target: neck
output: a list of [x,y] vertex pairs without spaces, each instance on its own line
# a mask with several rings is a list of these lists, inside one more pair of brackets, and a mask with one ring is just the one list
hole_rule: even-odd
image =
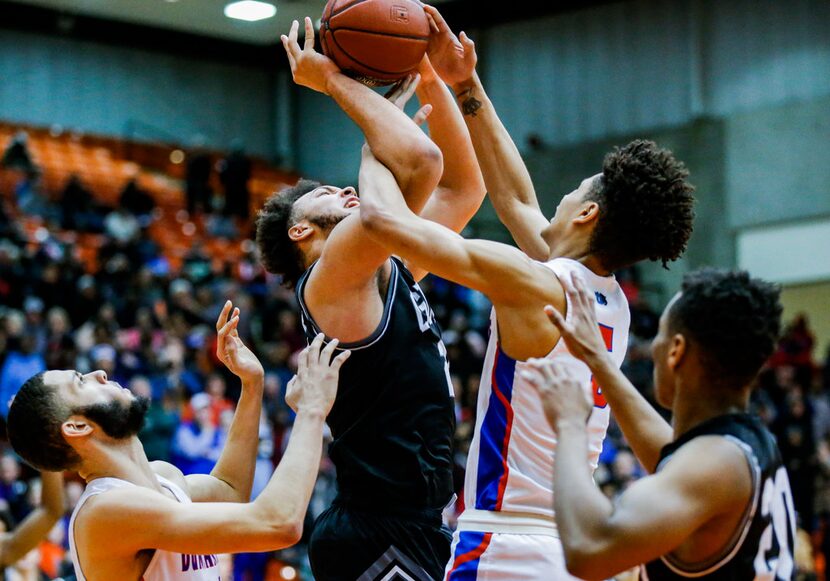
[[85,458],[80,469],[78,470],[79,474],[87,483],[98,478],[111,477],[127,481],[137,485],[158,489],[159,484],[141,443],[135,435],[122,441],[115,441],[101,442],[89,453],[85,454]]
[[704,383],[700,381],[685,385],[682,378],[675,387],[675,400],[672,407],[673,417],[673,428],[675,440],[685,433],[702,423],[718,416],[735,413],[744,413],[748,410],[750,391],[747,386],[739,390],[732,388],[719,389],[708,382]]
[[595,274],[599,276],[609,276],[613,273],[604,267],[598,258],[589,252],[590,244],[588,240],[581,236],[560,236],[553,240],[549,238],[550,234],[546,232],[542,234],[550,249],[548,260],[552,260],[555,258],[569,258],[578,262]]

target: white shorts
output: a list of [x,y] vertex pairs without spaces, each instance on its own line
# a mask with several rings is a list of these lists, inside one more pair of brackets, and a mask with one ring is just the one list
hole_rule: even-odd
[[445,581],[580,581],[567,572],[561,541],[557,537],[549,535],[503,533],[487,533],[468,530],[454,532],[452,547],[452,555],[445,571]]

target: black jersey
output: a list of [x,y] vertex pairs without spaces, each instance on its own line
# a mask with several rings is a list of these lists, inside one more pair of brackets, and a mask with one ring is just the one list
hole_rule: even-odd
[[732,540],[722,552],[707,562],[692,566],[680,562],[670,554],[646,565],[641,579],[648,581],[671,581],[693,578],[711,581],[791,581],[794,571],[795,515],[788,476],[774,438],[755,417],[747,414],[730,414],[714,418],[694,428],[663,449],[657,470],[661,468],[680,447],[697,437],[716,435],[724,436],[739,445],[746,455],[753,476],[753,496],[748,503],[742,523]]
[[[341,369],[337,397],[327,420],[334,439],[328,451],[337,471],[338,501],[387,511],[440,510],[450,501],[453,493],[452,472],[452,443],[455,427],[454,403],[445,348],[441,340],[441,331],[422,291],[402,262],[392,257],[390,275],[381,322],[371,336],[357,343],[340,343],[339,348],[351,350],[351,356]],[[304,289],[313,265],[298,281],[297,294],[301,309],[301,320],[308,342],[320,332],[304,301]]]

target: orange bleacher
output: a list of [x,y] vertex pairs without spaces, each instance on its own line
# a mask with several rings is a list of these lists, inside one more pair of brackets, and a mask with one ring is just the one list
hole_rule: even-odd
[[[241,240],[228,241],[207,236],[203,217],[192,217],[187,214],[183,180],[185,163],[173,163],[171,153],[178,149],[175,145],[137,143],[105,137],[69,133],[55,134],[45,129],[0,123],[0,151],[4,151],[14,134],[23,128],[29,135],[28,147],[34,162],[42,170],[38,187],[42,194],[56,201],[70,177],[75,174],[101,205],[116,208],[122,188],[134,177],[140,186],[154,198],[156,206],[148,234],[159,244],[174,270],[179,270],[184,258],[196,242],[201,242],[217,268],[223,263],[235,263],[243,253]],[[252,159],[252,178],[249,184],[252,216],[270,194],[287,184],[296,182],[297,176],[272,168],[262,160]],[[52,230],[52,234],[71,244],[77,257],[91,273],[98,269],[97,254],[105,238],[100,235]],[[18,219],[32,244],[38,244],[38,229],[45,226],[39,217],[18,216],[10,203],[12,214]],[[13,177],[0,170],[0,195],[7,200],[11,199],[14,186]],[[214,172],[214,190],[222,191]],[[250,224],[241,224],[240,232],[247,232]],[[218,153],[211,156],[216,160],[222,157]]]

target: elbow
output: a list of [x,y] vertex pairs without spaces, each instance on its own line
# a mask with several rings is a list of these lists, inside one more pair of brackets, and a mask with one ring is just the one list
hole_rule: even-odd
[[566,567],[569,573],[574,576],[585,581],[603,581],[609,577],[609,572],[602,569],[604,561],[598,548],[586,542],[581,543],[577,542],[563,542],[563,547],[565,559]]
[[266,520],[267,526],[265,533],[268,540],[266,550],[276,550],[292,546],[296,544],[301,540],[303,533],[303,526],[305,515],[303,510],[296,509],[291,511],[281,510],[274,511]]
[[303,534],[303,519],[302,517],[285,522],[278,527],[277,536],[279,538],[280,548],[290,547],[300,542]]
[[434,142],[429,139],[424,139],[425,143],[421,143],[413,149],[415,160],[413,167],[416,167],[421,174],[427,175],[437,184],[441,178],[443,173],[443,155],[440,149]]

